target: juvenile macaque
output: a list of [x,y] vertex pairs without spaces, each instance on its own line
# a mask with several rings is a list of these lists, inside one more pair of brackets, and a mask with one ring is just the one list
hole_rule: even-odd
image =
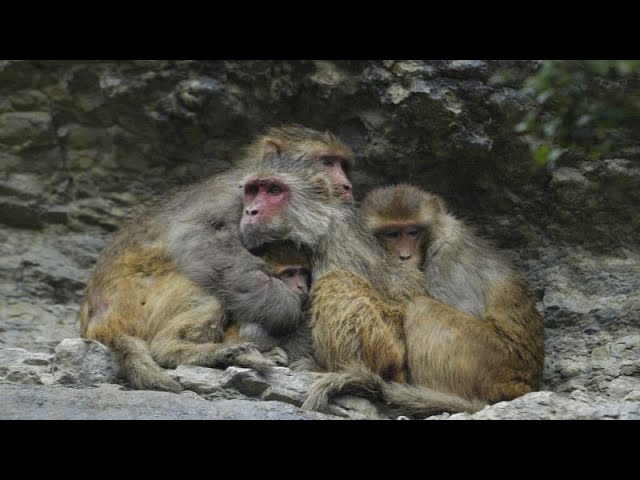
[[253,342],[261,352],[272,351],[269,357],[279,363],[285,364],[305,358],[312,354],[312,341],[306,313],[309,306],[309,291],[311,283],[310,258],[308,254],[299,250],[292,244],[288,242],[268,244],[261,249],[253,252],[265,261],[271,269],[274,277],[280,279],[293,292],[300,297],[302,310],[304,315],[300,317],[300,323],[288,332],[277,332],[270,331],[269,325],[245,322],[240,318],[225,329],[223,343],[234,343]]
[[469,227],[449,213],[440,197],[409,185],[400,185],[371,191],[362,203],[361,212],[368,229],[392,255],[423,270],[423,281],[430,296],[418,298],[408,306],[404,329],[410,378],[412,383],[491,403],[512,399],[538,389],[543,369],[544,353],[543,320],[535,306],[535,298],[523,278],[514,270],[509,261],[488,242],[477,236]]

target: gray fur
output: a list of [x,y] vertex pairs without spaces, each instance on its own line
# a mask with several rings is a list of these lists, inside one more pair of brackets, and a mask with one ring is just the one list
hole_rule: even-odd
[[472,229],[447,212],[438,224],[431,228],[438,229],[430,237],[434,239],[429,245],[426,252],[425,267],[426,286],[431,296],[466,313],[483,318],[487,304],[486,292],[489,286],[507,278],[512,271],[508,263],[489,243],[475,234]]
[[357,274],[369,280],[383,295],[392,298],[415,296],[416,292],[424,293],[424,288],[413,271],[404,267],[399,260],[388,255],[382,246],[369,234],[356,209],[352,206],[344,204],[334,193],[334,188],[326,179],[326,175],[320,166],[310,158],[299,157],[295,159],[285,155],[269,155],[255,172],[246,176],[246,180],[258,177],[276,176],[286,184],[295,186],[286,211],[281,218],[267,225],[241,227],[243,242],[246,246],[254,248],[266,242],[287,240],[312,251],[312,275],[317,278],[334,269],[343,269]]
[[245,173],[240,169],[207,180],[180,192],[158,209],[157,222],[165,222],[169,225],[167,238],[169,253],[181,272],[207,290],[220,297],[232,322],[245,323],[254,323],[265,326],[271,335],[280,336],[293,331],[303,321],[301,299],[280,280],[270,275],[270,269],[264,261],[249,252],[242,244],[238,228],[243,206],[242,179]]

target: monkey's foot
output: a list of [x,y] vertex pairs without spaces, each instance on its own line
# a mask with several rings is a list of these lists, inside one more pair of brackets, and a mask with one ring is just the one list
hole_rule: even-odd
[[226,346],[220,349],[217,353],[217,360],[219,364],[226,366],[236,366],[252,368],[263,374],[268,372],[276,365],[274,361],[263,356],[253,343],[244,343],[242,344]]
[[273,361],[276,365],[281,366],[287,366],[289,362],[287,353],[283,349],[279,347],[273,347],[273,348],[263,353],[264,357]]
[[257,346],[253,343],[247,342],[233,345],[227,345],[220,348],[216,353],[216,359],[220,364],[227,365],[233,365],[234,359],[241,355],[252,353],[259,353]]
[[166,391],[175,393],[179,393],[185,389],[176,381],[167,376],[164,372],[153,369],[146,369],[143,374],[135,378],[133,382],[131,382],[136,389],[147,390],[153,390]]

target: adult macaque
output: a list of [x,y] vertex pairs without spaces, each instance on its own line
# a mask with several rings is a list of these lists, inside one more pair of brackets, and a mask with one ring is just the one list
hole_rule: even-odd
[[[417,269],[407,268],[393,256],[388,255],[363,226],[354,208],[336,199],[335,188],[313,161],[276,154],[267,157],[244,181],[244,210],[240,227],[244,243],[251,250],[266,243],[287,240],[311,249],[313,276],[311,322],[315,356],[322,368],[348,372],[340,375],[327,374],[319,384],[322,388],[313,388],[304,406],[312,408],[321,407],[331,391],[340,390],[340,384],[327,384],[325,379],[343,379],[352,372],[370,372],[369,379],[361,377],[365,383],[387,380],[403,381],[405,377],[405,341],[403,329],[405,307],[410,300],[425,293],[423,276]],[[444,392],[395,384],[383,392],[385,400],[411,406],[421,412],[434,413],[444,411],[478,410],[478,403]]]
[[135,388],[178,391],[182,388],[164,373],[159,365],[171,368],[181,364],[212,366],[233,364],[252,367],[264,372],[274,363],[260,354],[253,343],[221,344],[228,315],[247,324],[268,325],[269,331],[278,334],[293,331],[303,317],[301,296],[275,277],[266,262],[248,251],[241,243],[237,227],[244,207],[240,180],[247,168],[252,168],[271,152],[308,152],[326,180],[334,185],[343,201],[350,201],[351,186],[345,172],[353,161],[350,150],[333,136],[297,126],[291,126],[271,130],[257,139],[237,168],[180,191],[169,198],[155,205],[122,226],[114,238],[101,254],[87,288],[86,298],[80,312],[82,336],[103,342],[115,352],[124,375]]
[[431,297],[419,297],[408,306],[404,329],[407,346],[407,360],[412,383],[491,403],[515,398],[539,388],[544,363],[544,338],[543,319],[536,309],[534,296],[524,280],[513,268],[508,260],[486,241],[476,235],[469,227],[449,213],[440,197],[409,185],[400,185],[373,190],[367,196],[361,205],[361,212],[368,229],[392,255],[423,270],[425,286]]

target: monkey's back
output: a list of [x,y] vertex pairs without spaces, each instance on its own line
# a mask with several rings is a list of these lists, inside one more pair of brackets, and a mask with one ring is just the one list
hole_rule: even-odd
[[544,360],[544,321],[537,309],[535,297],[524,278],[516,271],[508,257],[489,242],[476,234],[474,230],[448,214],[450,226],[447,237],[440,239],[430,247],[425,272],[428,292],[435,298],[490,325],[502,346],[501,351],[510,358],[504,361],[512,366],[514,371],[522,372],[524,383],[537,390],[541,379]]
[[[79,312],[81,335],[108,343],[110,337],[117,332],[149,340],[173,316],[188,308],[206,293],[200,286],[181,272],[171,250],[171,236],[184,225],[190,226],[192,221],[199,221],[203,211],[211,210],[216,201],[216,194],[221,192],[229,196],[235,187],[234,176],[222,175],[188,187],[183,187],[148,205],[130,220],[124,222],[98,257],[95,268],[88,282],[84,301]],[[160,297],[172,298],[172,301],[163,301]],[[223,208],[221,215],[229,213]]]

